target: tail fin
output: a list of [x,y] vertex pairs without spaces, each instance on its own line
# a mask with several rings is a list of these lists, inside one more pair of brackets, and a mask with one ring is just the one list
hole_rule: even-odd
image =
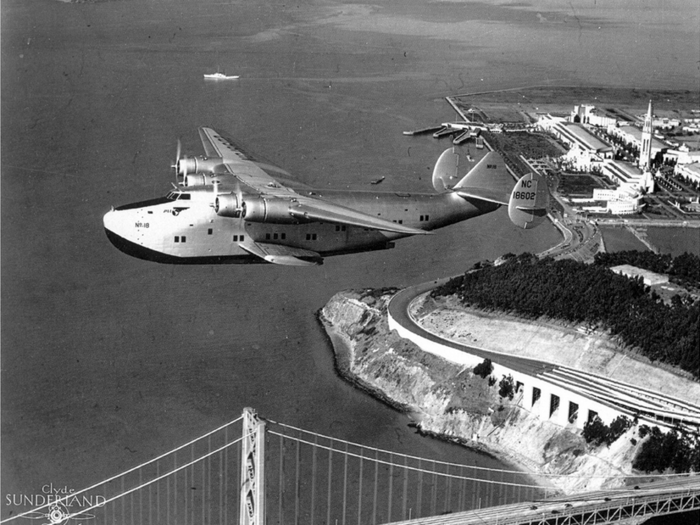
[[456,180],[460,156],[451,147],[440,156],[433,171],[433,185],[436,191],[441,192],[452,191],[465,198],[473,198],[509,206],[509,217],[514,224],[526,229],[539,225],[546,216],[546,210],[549,200],[549,194],[545,178],[535,172],[523,176],[513,188],[513,178],[508,171],[501,155],[495,152],[488,152],[456,185],[452,186],[452,181]]
[[508,206],[509,217],[513,223],[525,229],[533,228],[539,225],[543,221],[546,216],[549,199],[549,192],[547,186],[546,180],[543,176],[536,173],[530,173],[522,177],[516,184],[512,191]]
[[513,179],[508,171],[501,155],[492,151],[484,156],[458,183],[451,189],[464,197],[473,197],[500,204],[508,204],[513,186]]
[[457,180],[457,171],[459,163],[459,157],[454,148],[449,148],[442,153],[437,162],[433,170],[432,181],[434,189],[439,193],[443,193],[447,191],[454,185],[454,181]]

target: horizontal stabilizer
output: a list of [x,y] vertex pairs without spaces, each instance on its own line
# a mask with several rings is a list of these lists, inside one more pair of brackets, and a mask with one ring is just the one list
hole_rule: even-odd
[[500,204],[508,204],[513,186],[513,179],[508,171],[501,155],[495,152],[489,152],[452,189],[461,196],[475,198]]
[[320,254],[312,251],[283,245],[255,242],[247,242],[238,244],[248,252],[261,258],[268,262],[275,264],[293,266],[309,266],[322,264],[323,260]]
[[430,234],[430,232],[406,226],[368,215],[362,212],[323,200],[299,197],[294,205],[290,207],[290,214],[301,220],[313,220],[361,227],[370,229],[411,235],[424,234]]
[[522,177],[516,184],[512,191],[508,206],[509,217],[514,224],[525,229],[530,229],[536,227],[543,221],[546,216],[549,202],[549,193],[546,180],[543,176],[536,173],[531,173]]

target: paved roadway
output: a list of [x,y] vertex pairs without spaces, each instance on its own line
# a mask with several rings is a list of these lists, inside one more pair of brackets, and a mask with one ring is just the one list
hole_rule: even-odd
[[700,509],[700,475],[677,477],[671,480],[647,483],[628,488],[596,491],[573,496],[564,496],[544,500],[511,504],[398,522],[393,524],[420,525],[521,524],[550,524],[554,525],[619,523],[620,521],[633,519],[638,523],[654,516],[685,512]]
[[480,348],[466,345],[444,339],[426,330],[414,321],[408,313],[410,303],[417,297],[447,282],[451,278],[444,278],[439,280],[413,286],[400,291],[392,298],[388,306],[388,311],[394,320],[406,328],[430,341],[446,345],[476,356],[487,358],[511,369],[531,375],[538,375],[548,372],[552,372],[557,366],[542,361],[505,354],[498,353]]
[[613,379],[543,361],[467,345],[441,337],[425,329],[412,318],[409,312],[410,304],[414,299],[446,282],[449,278],[438,280],[413,286],[400,291],[389,302],[388,311],[394,320],[406,329],[430,341],[485,359],[489,359],[513,370],[546,381],[613,408],[631,418],[636,414],[659,425],[684,424],[695,426],[700,425],[700,407],[669,396],[617,381]]
[[600,250],[603,242],[601,233],[596,224],[580,217],[576,213],[555,191],[552,195],[558,202],[564,212],[555,211],[550,214],[550,219],[557,228],[562,232],[564,239],[561,243],[540,254],[539,257],[548,256],[558,259],[570,258],[580,262],[592,262],[596,253]]

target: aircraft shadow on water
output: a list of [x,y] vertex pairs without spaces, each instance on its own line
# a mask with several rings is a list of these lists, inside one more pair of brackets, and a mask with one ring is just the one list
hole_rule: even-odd
[[301,266],[320,264],[328,256],[391,248],[394,240],[414,235],[427,234],[436,229],[494,211],[502,205],[508,205],[511,222],[523,228],[533,228],[545,218],[549,195],[545,179],[535,173],[527,174],[515,183],[499,153],[490,152],[464,176],[458,176],[459,156],[453,149],[446,150],[437,161],[433,173],[433,186],[437,193],[403,193],[379,191],[313,189],[295,181],[288,172],[257,159],[211,128],[199,128],[205,155],[197,157],[181,156],[179,142],[175,165],[178,184],[164,197],[112,208],[103,218],[108,239],[122,252],[144,260],[173,264],[270,263]]

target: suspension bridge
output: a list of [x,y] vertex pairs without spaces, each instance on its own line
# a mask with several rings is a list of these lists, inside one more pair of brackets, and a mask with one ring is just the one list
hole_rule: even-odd
[[[265,525],[372,525],[397,522],[433,524],[602,524],[700,509],[700,476],[673,476],[667,481],[571,496],[556,496],[553,491],[530,482],[521,472],[442,462],[375,448],[323,435],[259,417],[254,410],[246,408],[241,417],[149,461],[79,491],[55,497],[1,520],[0,524],[17,525],[39,519],[42,525],[67,525],[73,521],[84,521],[86,525]],[[32,501],[14,502],[15,507],[27,507]]]

